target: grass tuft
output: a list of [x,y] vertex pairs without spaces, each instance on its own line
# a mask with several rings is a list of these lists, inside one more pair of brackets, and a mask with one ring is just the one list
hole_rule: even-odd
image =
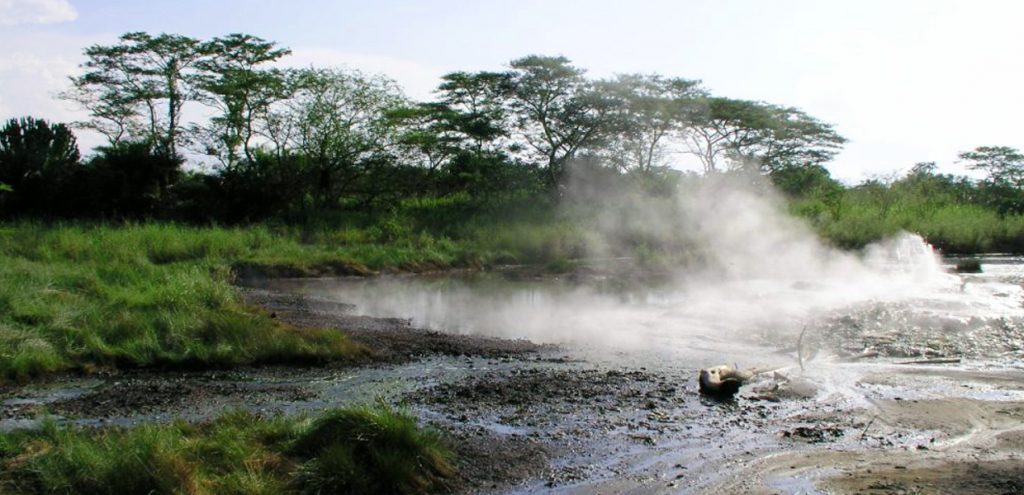
[[387,493],[404,494],[421,493],[440,485],[455,472],[448,459],[449,453],[441,444],[439,435],[435,432],[418,428],[413,417],[379,404],[375,407],[359,407],[330,412],[315,421],[312,426],[297,439],[292,452],[303,458],[309,459],[297,480],[304,493]]
[[317,419],[277,417],[263,419],[246,412],[229,412],[208,423],[195,425],[179,422],[167,425],[146,425],[131,429],[88,430],[60,427],[48,421],[41,430],[0,433],[0,493],[183,494],[371,493],[420,493],[437,490],[454,474],[449,452],[441,447],[437,433],[420,428],[412,417],[383,405],[328,411]]

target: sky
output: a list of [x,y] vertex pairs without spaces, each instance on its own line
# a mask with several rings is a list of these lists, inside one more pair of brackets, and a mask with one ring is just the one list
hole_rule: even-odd
[[[55,99],[83,60],[82,49],[93,44],[113,44],[122,32],[178,33],[202,39],[241,31],[275,41],[293,50],[289,65],[339,66],[382,73],[396,80],[410,97],[429,100],[441,74],[456,70],[500,70],[510,61],[528,54],[565,55],[595,78],[622,73],[650,73],[698,79],[714,94],[797,107],[831,125],[851,142],[828,167],[834,176],[851,183],[904,171],[919,161],[936,161],[941,172],[966,173],[956,154],[983,145],[1024,146],[1017,113],[1024,110],[1023,1],[868,0],[832,2],[816,0],[586,0],[435,0],[431,1],[269,0],[0,0],[0,119],[30,115],[56,121],[74,121],[84,116],[72,104]],[[100,143],[99,137],[83,134],[79,142],[86,148]]]

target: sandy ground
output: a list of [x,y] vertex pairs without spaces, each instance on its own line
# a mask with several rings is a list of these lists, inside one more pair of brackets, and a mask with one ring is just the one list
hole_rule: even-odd
[[1005,366],[971,365],[898,365],[895,360],[827,364],[841,383],[816,378],[814,361],[802,374],[793,364],[777,373],[763,373],[734,400],[722,402],[700,396],[693,363],[652,363],[634,354],[594,360],[588,354],[524,341],[453,335],[415,328],[406,320],[352,316],[345,304],[280,290],[245,289],[246,300],[300,327],[340,328],[375,351],[375,361],[358,366],[327,368],[268,367],[196,372],[140,372],[58,377],[0,390],[0,428],[28,426],[43,412],[83,425],[128,425],[181,417],[199,422],[226,409],[243,408],[266,414],[310,411],[382,398],[407,408],[430,424],[447,432],[459,459],[462,477],[452,489],[465,493],[935,493],[1004,494],[1024,493],[1024,371]]

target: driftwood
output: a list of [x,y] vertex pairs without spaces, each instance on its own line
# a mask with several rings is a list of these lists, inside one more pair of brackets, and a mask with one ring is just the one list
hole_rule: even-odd
[[902,365],[919,365],[942,364],[957,364],[961,363],[961,358],[936,358],[934,359],[925,359],[909,361],[905,361],[896,363]]
[[863,430],[860,436],[860,441],[863,441],[866,437],[867,432],[868,430],[874,423],[878,418],[877,414],[869,421]]
[[853,362],[858,361],[864,359],[874,358],[880,355],[878,351],[871,349],[867,349],[862,352],[854,355],[844,356],[839,360],[842,362]]

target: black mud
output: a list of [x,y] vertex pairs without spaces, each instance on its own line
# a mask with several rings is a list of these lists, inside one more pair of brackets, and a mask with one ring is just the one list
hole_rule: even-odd
[[[179,418],[200,421],[230,409],[245,409],[261,414],[294,414],[383,399],[408,409],[428,424],[445,432],[461,472],[451,487],[460,493],[1017,493],[1023,485],[1024,405],[1011,399],[1024,383],[1024,373],[963,368],[902,366],[877,362],[883,359],[928,354],[920,350],[931,338],[935,356],[969,356],[979,351],[935,337],[943,328],[921,324],[921,333],[908,332],[909,337],[884,337],[884,329],[867,326],[878,316],[833,323],[837,341],[813,341],[821,355],[805,354],[807,369],[801,372],[794,359],[788,369],[760,374],[731,401],[704,398],[697,392],[697,366],[691,362],[645,364],[645,356],[621,356],[606,360],[582,359],[581,354],[525,341],[447,334],[413,327],[408,320],[355,316],[350,305],[286,291],[243,288],[245,301],[299,328],[336,328],[373,350],[375,360],[357,367],[264,367],[202,372],[126,372],[86,377],[64,376],[0,391],[0,427],[28,426],[42,414],[56,415],[61,421],[95,426],[128,425]],[[827,357],[848,348],[855,353],[872,345],[881,356],[845,364],[827,362]],[[978,399],[951,398],[955,391]]]

